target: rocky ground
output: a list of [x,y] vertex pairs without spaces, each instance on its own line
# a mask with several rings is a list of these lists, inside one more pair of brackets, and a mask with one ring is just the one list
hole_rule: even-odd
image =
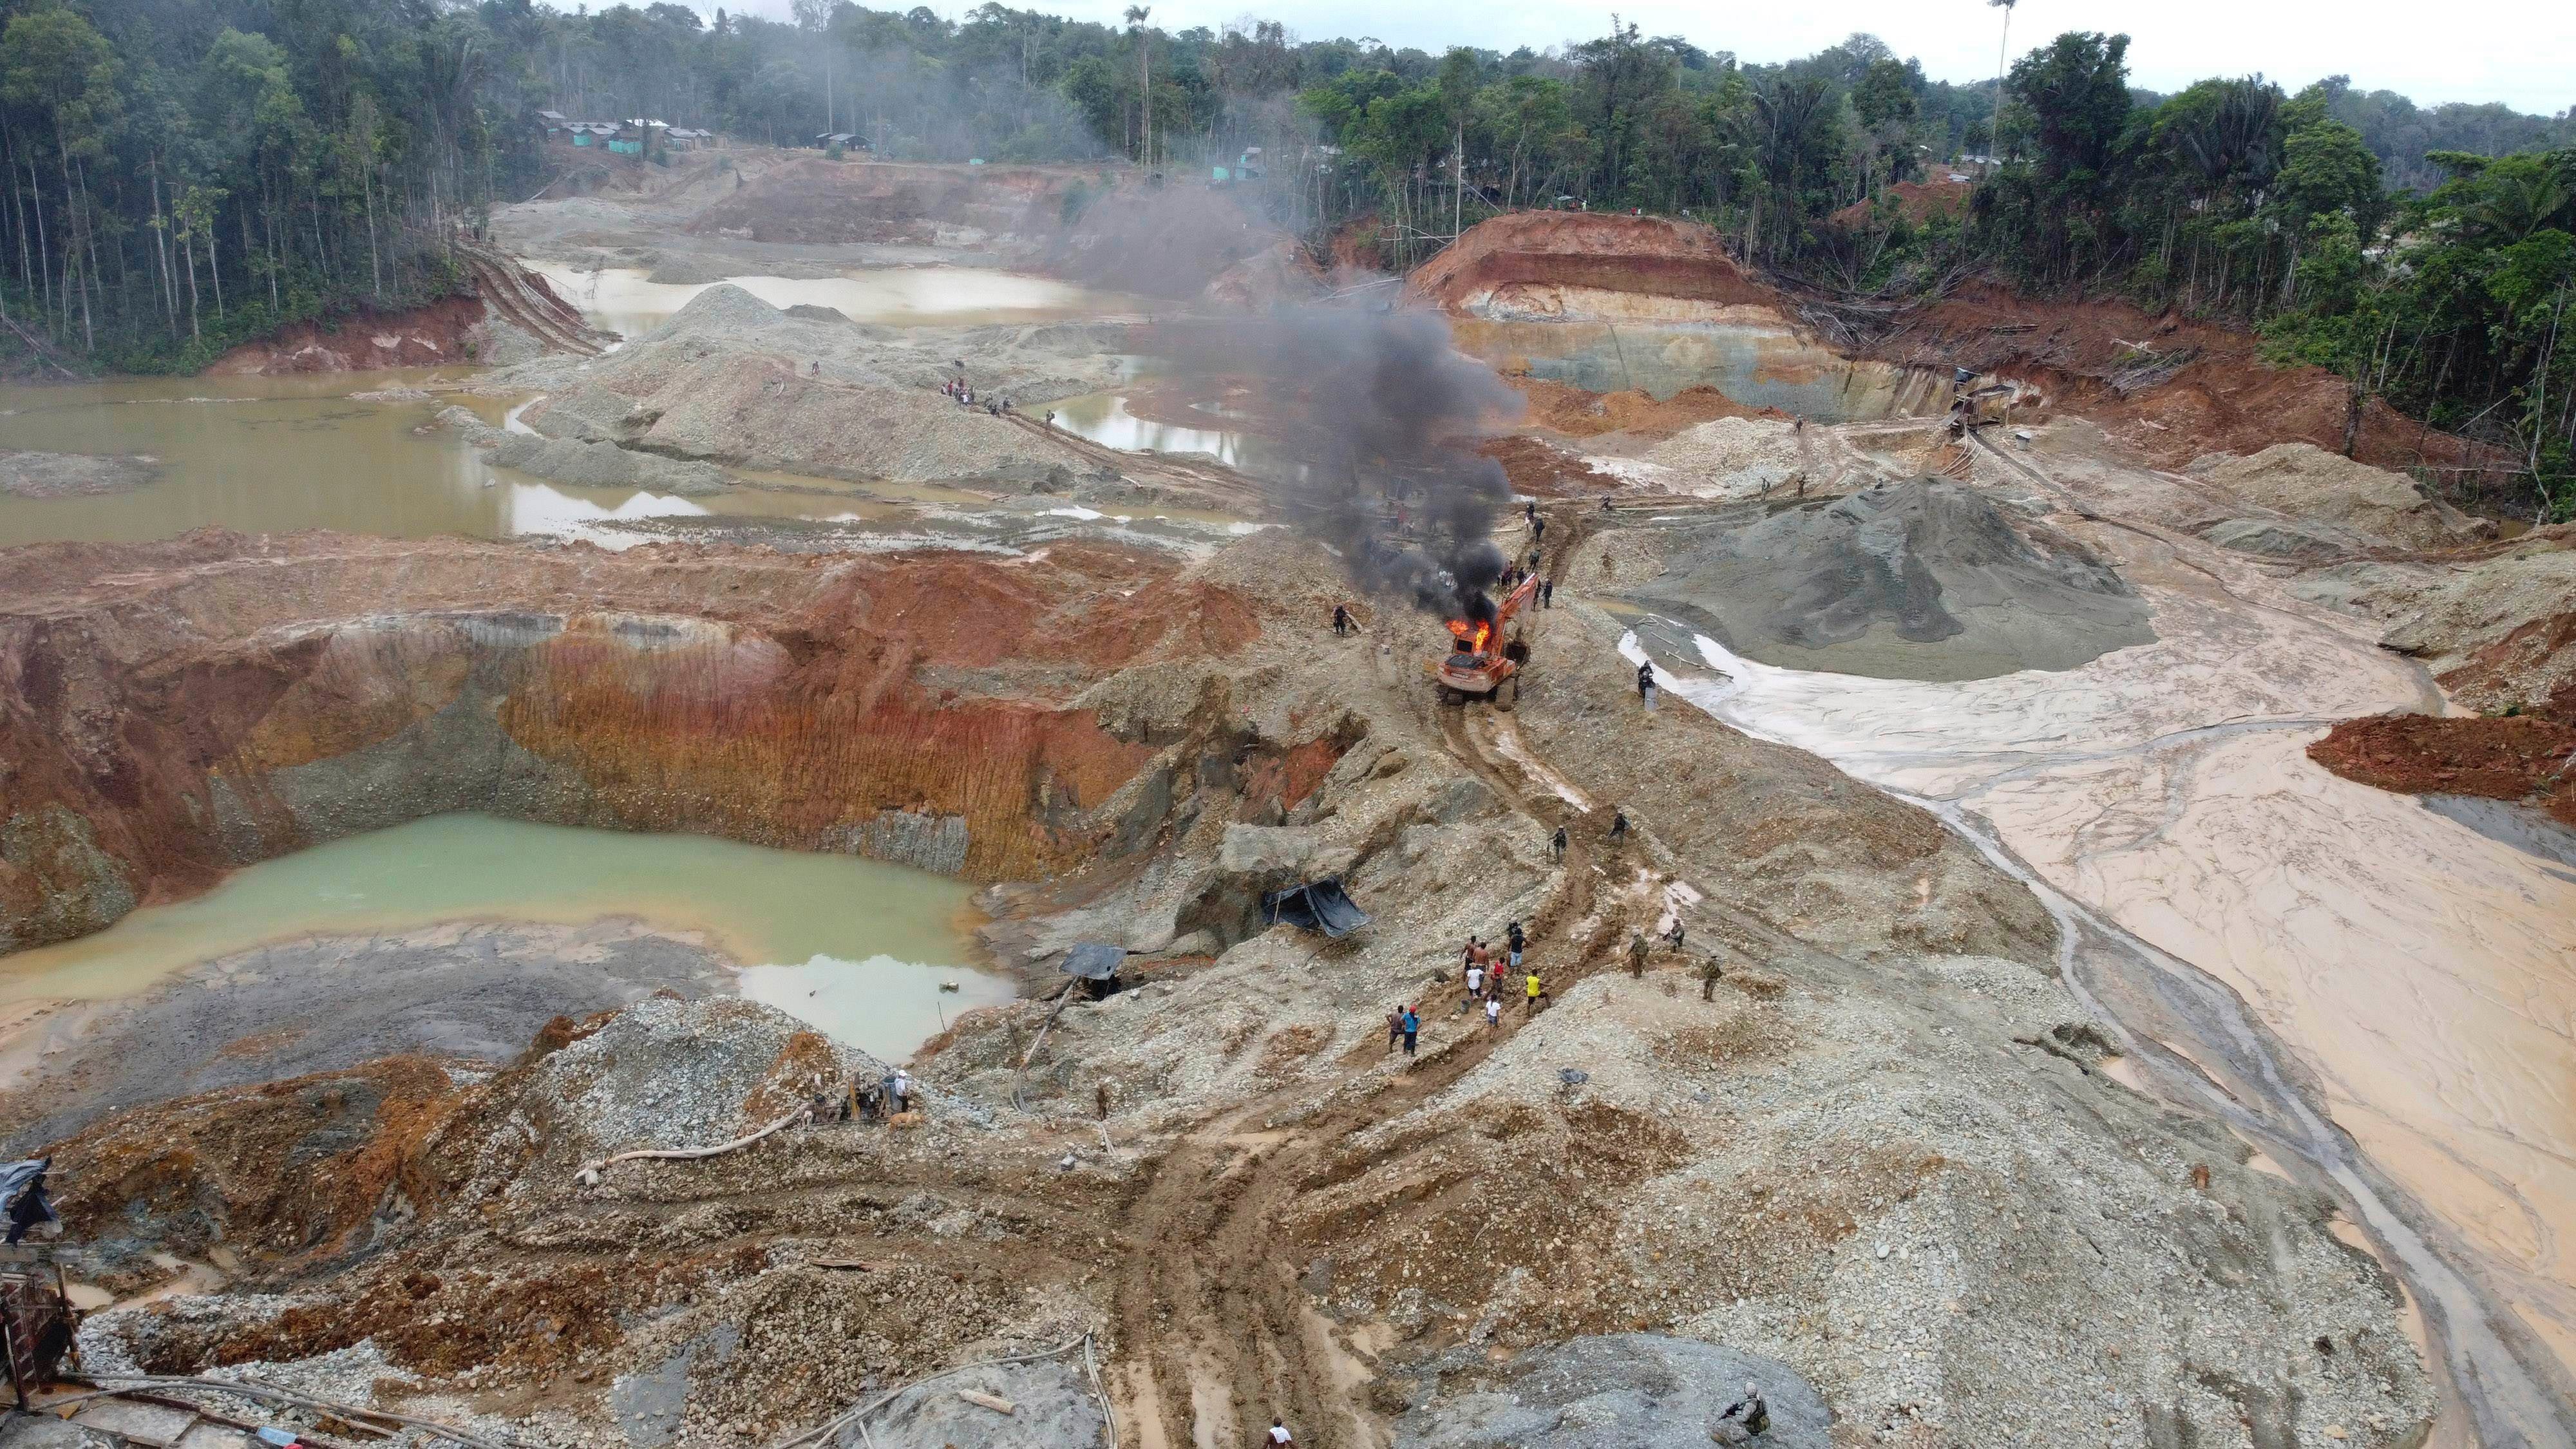
[[[513,1066],[400,1056],[113,1114],[56,1145],[74,1221],[117,1218],[124,1292],[150,1278],[144,1251],[239,1264],[226,1291],[95,1319],[98,1348],[162,1370],[373,1348],[417,1382],[388,1394],[484,1415],[549,1443],[719,1443],[786,1432],[950,1363],[1092,1337],[1124,1431],[1232,1438],[1276,1413],[1331,1442],[1507,1442],[1531,1413],[1588,1424],[1623,1401],[1579,1355],[1600,1336],[1642,1332],[1728,1345],[1792,1426],[1829,1404],[1835,1441],[2151,1442],[2181,1423],[2210,1440],[2247,1421],[2291,1442],[2402,1443],[2430,1410],[2384,1274],[2325,1230],[2325,1201],[2247,1166],[2244,1147],[2117,1084],[2081,1011],[2049,974],[2055,929],[2035,901],[1932,822],[1794,751],[1750,741],[1688,711],[1640,712],[1607,613],[1570,596],[1540,617],[1530,687],[1513,715],[1440,710],[1417,678],[1436,620],[1370,608],[1360,637],[1334,643],[1319,624],[1338,588],[1319,549],[1273,531],[1156,585],[1235,610],[1256,627],[1056,675],[991,653],[908,670],[952,689],[1043,693],[1141,747],[1051,827],[1094,842],[1092,863],[998,894],[996,944],[1034,959],[1079,938],[1143,949],[1135,990],[1063,1009],[1026,1073],[1047,1001],[970,1016],[916,1059],[937,1094],[922,1127],[806,1129],[707,1163],[623,1163],[585,1187],[576,1169],[614,1149],[721,1140],[855,1065],[758,1006],[665,1002],[551,1029]],[[1452,1010],[1456,943],[1525,922],[1554,1004],[1489,1031]],[[1376,922],[1335,946],[1258,925],[1261,890],[1336,868]],[[566,557],[588,588],[740,563]],[[198,546],[160,561],[174,600],[215,588],[238,563]],[[430,598],[440,545],[351,563]],[[1382,1015],[1408,999],[1428,1006],[1422,1056],[1386,1054]],[[1622,974],[1624,941],[1680,921],[1688,948]],[[1449,1364],[1509,1353],[1507,1405]],[[818,565],[764,563],[738,579],[775,592]],[[261,1165],[290,1159],[328,1190],[295,1195]],[[881,612],[908,586],[900,569],[863,585]],[[298,734],[343,740],[355,725],[312,716]],[[311,629],[319,579],[286,593]],[[1559,822],[1575,844],[1561,863],[1544,846]],[[961,1433],[957,1399],[923,1422]],[[1715,1394],[1662,1412],[1713,1415]],[[1611,843],[1615,806],[1640,829]],[[514,733],[543,717],[502,705]],[[1727,972],[1703,1002],[1702,962]]]
[[[249,860],[447,808],[864,852],[986,882],[990,949],[1039,988],[1076,942],[1126,946],[1125,988],[972,1012],[919,1050],[925,1113],[891,1125],[807,1123],[703,1160],[603,1160],[745,1135],[881,1065],[704,984],[718,963],[661,937],[494,932],[292,947],[214,966],[61,1031],[0,1111],[22,1147],[50,1137],[67,1218],[101,1255],[85,1360],[175,1373],[229,1365],[569,1449],[746,1446],[814,1428],[844,1446],[1240,1443],[1280,1416],[1308,1443],[1412,1446],[1706,1444],[1740,1384],[1761,1386],[1782,1444],[2420,1445],[2438,1408],[2396,1278],[2337,1232],[2338,1196],[2283,1176],[2210,1113],[2152,1094],[2058,965],[2068,917],[1930,813],[1675,701],[1646,710],[1619,647],[1648,593],[1699,606],[1802,587],[1854,638],[1902,637],[1914,678],[2086,659],[2152,638],[2115,570],[2036,523],[2046,491],[2215,542],[2388,626],[2468,691],[2534,691],[2564,667],[2556,533],[2491,541],[2390,476],[2293,454],[2159,471],[2073,417],[2039,426],[2042,480],[2009,437],[1957,442],[1912,419],[1808,429],[1716,398],[1574,400],[1531,382],[1529,430],[1491,443],[1512,480],[1544,479],[1557,604],[1532,616],[1517,708],[1441,707],[1422,675],[1448,638],[1439,616],[1352,589],[1347,555],[1284,527],[1185,551],[1072,535],[973,546],[762,527],[633,549],[202,535],[160,545],[23,548],[0,559],[0,926],[11,946],[77,935]],[[657,330],[596,358],[557,350],[486,379],[534,403],[505,428],[449,420],[514,468],[659,488],[722,487],[751,469],[1042,498],[1284,511],[1278,480],[1094,449],[939,397],[954,364],[1022,409],[1115,381],[1123,323],[892,329],[788,312],[717,286]],[[521,252],[701,280],[741,269],[1044,254],[1064,179],[915,177],[758,156],[502,215],[495,229]],[[1570,217],[1457,248],[1415,290],[1444,305],[1701,320],[1775,300],[1713,246]],[[1457,949],[1521,923],[1548,996],[1489,1027],[1458,998]],[[1263,924],[1264,893],[1335,874],[1374,919],[1339,942]],[[1308,269],[1197,203],[1171,250],[1302,286]],[[364,1028],[327,1029],[321,982],[370,969]],[[1672,542],[1699,510],[1740,578]],[[1389,1050],[1385,1015],[1411,1002],[1426,1020],[1417,1053]],[[1172,220],[1140,200],[1099,213],[1098,236]],[[2066,392],[2099,361],[2070,342],[2042,381]],[[2047,640],[1979,629],[2038,611]]]

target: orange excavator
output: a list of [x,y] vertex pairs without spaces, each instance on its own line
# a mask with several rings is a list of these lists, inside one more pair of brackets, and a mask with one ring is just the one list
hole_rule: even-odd
[[1507,595],[1489,620],[1451,620],[1446,624],[1454,639],[1448,655],[1429,667],[1437,683],[1443,703],[1462,703],[1471,698],[1488,698],[1498,709],[1511,710],[1518,700],[1519,676],[1530,655],[1526,629],[1512,626],[1536,595],[1541,581],[1533,574]]

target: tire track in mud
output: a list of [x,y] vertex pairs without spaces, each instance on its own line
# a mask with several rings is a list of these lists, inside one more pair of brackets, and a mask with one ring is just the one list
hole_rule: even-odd
[[[1336,1159],[1353,1138],[1438,1096],[1483,1062],[1530,1019],[1514,1012],[1498,1032],[1467,1025],[1393,1076],[1376,1071],[1384,1056],[1369,1036],[1340,1049],[1341,1079],[1325,1088],[1304,1083],[1274,1091],[1203,1123],[1158,1156],[1121,1232],[1127,1249],[1112,1296],[1123,1364],[1113,1376],[1123,1424],[1137,1449],[1231,1449],[1282,1417],[1306,1444],[1372,1449],[1387,1443],[1386,1418],[1363,1397],[1373,1366],[1315,1308],[1279,1235],[1299,1193],[1326,1173],[1347,1174],[1353,1165]],[[1421,700],[1446,751],[1538,829],[1564,818],[1570,845],[1549,894],[1529,919],[1533,963],[1560,988],[1610,965],[1595,938],[1618,924],[1608,919],[1578,942],[1569,933],[1594,914],[1607,871],[1607,819],[1576,812],[1554,790],[1475,738],[1467,708],[1443,707]]]

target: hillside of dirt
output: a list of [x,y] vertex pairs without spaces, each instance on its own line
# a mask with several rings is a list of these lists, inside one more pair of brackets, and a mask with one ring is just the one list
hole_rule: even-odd
[[1733,261],[1717,231],[1677,220],[1549,211],[1512,213],[1481,222],[1406,279],[1406,297],[1456,314],[1518,319],[1598,318],[1681,322],[1726,320],[1741,311],[1776,322],[1781,298]]
[[[2277,1442],[2411,1443],[2433,1407],[2382,1270],[2330,1234],[2328,1198],[2259,1170],[2226,1130],[2122,1087],[2062,982],[2048,911],[1925,813],[1693,711],[1638,708],[1612,614],[1572,596],[1541,614],[1517,711],[1443,709],[1419,678],[1439,620],[1362,602],[1360,634],[1337,640],[1320,623],[1344,585],[1317,545],[1270,529],[1189,567],[1058,544],[1040,567],[947,554],[825,559],[726,549],[555,550],[306,538],[19,551],[6,581],[7,661],[29,698],[10,724],[12,818],[49,812],[142,888],[175,888],[161,836],[217,856],[200,816],[254,846],[419,803],[406,742],[449,731],[440,761],[509,760],[500,808],[874,851],[921,815],[966,817],[969,873],[1017,882],[988,894],[994,940],[1034,964],[1083,939],[1134,947],[1127,991],[973,1012],[921,1050],[925,1121],[795,1128],[727,1157],[582,1169],[617,1149],[721,1139],[873,1070],[764,1006],[662,1000],[551,1024],[510,1061],[400,1056],[115,1112],[54,1146],[66,1215],[86,1227],[112,1292],[161,1283],[169,1260],[228,1263],[225,1286],[93,1318],[87,1353],[160,1371],[380,1354],[353,1390],[562,1446],[770,1439],[951,1364],[1092,1340],[1122,1440],[1238,1442],[1276,1414],[1318,1442],[1415,1442],[1486,1378],[1511,1385],[1522,1415],[1590,1414],[1629,1364],[1718,1362],[1763,1382],[1786,1427],[1920,1442],[2073,1441],[2110,1424],[2257,1425]],[[1456,943],[1520,921],[1552,1000],[1487,1028],[1457,1002]],[[1330,870],[1376,919],[1338,944],[1260,925],[1261,892]],[[1668,1418],[1703,1436],[1720,1400],[1652,1390]],[[1423,1002],[1420,1053],[1387,1052],[1383,1015]],[[2304,1355],[2296,1410],[2264,1389],[2286,1343]],[[1626,941],[1684,925],[1629,975]],[[1031,1404],[1078,1405],[1029,1368]]]
[[1259,628],[1237,600],[1177,578],[1170,559],[1078,544],[1054,548],[1044,571],[971,555],[824,557],[646,547],[626,553],[304,535],[287,543],[208,533],[132,549],[60,544],[11,551],[0,593],[0,736],[12,761],[0,878],[0,941],[20,947],[100,929],[140,902],[203,887],[230,867],[427,815],[465,808],[559,823],[692,831],[793,848],[846,850],[986,879],[1045,874],[1147,826],[1108,803],[1154,760],[1155,749],[1063,698],[1068,680],[1145,660],[1238,650]]
[[2576,828],[2576,683],[2570,683],[2535,708],[2509,716],[2459,717],[2395,714],[2344,721],[2307,750],[2310,758],[2341,776],[2380,788],[2411,794],[2468,796],[2526,804]]
[[[1931,303],[1899,309],[1869,335],[1860,354],[1875,360],[1928,370],[1962,366],[2020,381],[2038,390],[2044,410],[2088,417],[2149,460],[2177,468],[2213,451],[2251,455],[2281,442],[2303,442],[2341,454],[2350,396],[2344,381],[2320,367],[2276,367],[2261,360],[2258,338],[2171,315],[2156,317],[2121,301],[2028,299],[1994,283],[1972,281]],[[2353,456],[2382,469],[2436,468],[2455,489],[2475,482],[2475,469],[2500,463],[2476,446],[2404,417],[2375,398],[2365,408]]]
[[690,217],[685,230],[699,236],[769,244],[820,245],[870,244],[973,248],[1015,265],[1118,291],[1153,297],[1193,298],[1216,283],[1220,297],[1237,305],[1290,293],[1311,276],[1283,237],[1225,194],[1181,185],[1162,187],[1121,172],[1073,167],[979,166],[838,162],[807,154],[775,164]]

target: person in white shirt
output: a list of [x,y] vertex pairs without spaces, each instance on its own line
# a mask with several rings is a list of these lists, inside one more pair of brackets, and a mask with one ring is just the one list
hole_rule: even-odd
[[1487,997],[1485,1004],[1485,1015],[1489,1026],[1498,1026],[1501,1012],[1501,1008],[1499,995]]
[[1472,1010],[1483,989],[1485,971],[1482,966],[1471,964],[1465,969],[1465,1000],[1461,1008],[1462,1012]]
[[1268,1432],[1268,1441],[1274,1445],[1292,1445],[1294,1440],[1282,1421],[1276,1419]]

